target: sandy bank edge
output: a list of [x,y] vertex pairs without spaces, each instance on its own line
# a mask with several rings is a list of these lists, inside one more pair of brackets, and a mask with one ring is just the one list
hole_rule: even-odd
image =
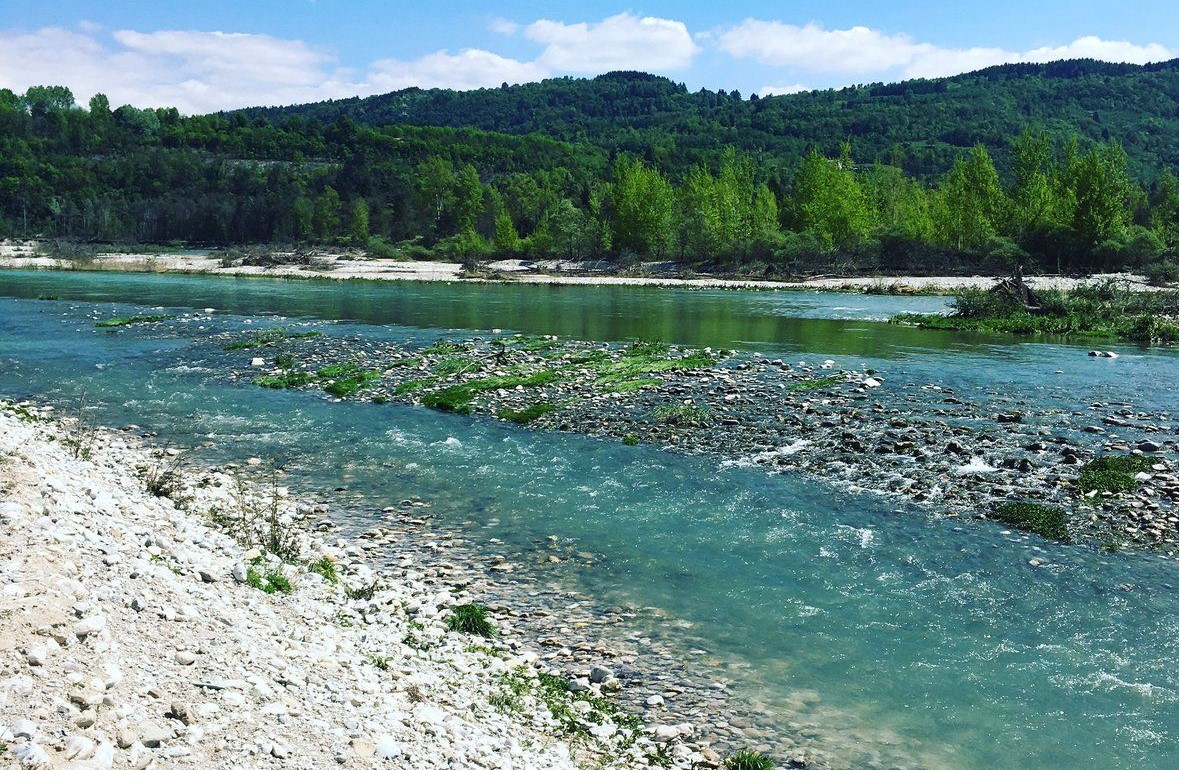
[[[219,259],[201,254],[100,254],[90,262],[79,263],[37,255],[35,241],[2,241],[0,245],[0,269],[42,269],[177,273],[230,276],[257,276],[338,280],[477,282],[484,280],[460,277],[461,266],[454,263],[426,261],[409,262],[384,259],[352,259],[346,254],[327,254],[322,259],[322,267],[283,266],[275,267],[222,267]],[[704,277],[686,278],[585,274],[577,270],[581,263],[541,262],[544,271],[537,271],[522,259],[490,261],[486,267],[503,274],[516,283],[557,285],[656,286],[691,288],[760,289],[860,292],[883,289],[892,293],[917,293],[950,294],[966,288],[989,288],[995,284],[995,278],[984,276],[935,276],[829,277],[800,281],[743,280]],[[1136,289],[1152,290],[1142,275],[1113,273],[1080,278],[1057,276],[1035,276],[1027,278],[1029,285],[1038,288],[1067,290],[1112,279],[1126,283]],[[574,274],[561,274],[562,269],[574,270]]]

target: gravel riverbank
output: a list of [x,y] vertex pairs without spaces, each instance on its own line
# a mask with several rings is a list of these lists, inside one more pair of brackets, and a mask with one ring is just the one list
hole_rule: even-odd
[[[285,489],[242,483],[235,470],[183,468],[180,451],[145,448],[133,433],[86,430],[29,405],[0,404],[0,743],[4,767],[179,767],[626,768],[642,766],[718,767],[723,757],[708,744],[726,715],[727,685],[716,681],[696,687],[656,651],[637,638],[596,643],[572,609],[566,618],[534,590],[532,607],[487,601],[495,590],[487,576],[510,571],[501,558],[485,565],[464,560],[464,543],[427,535],[421,502],[404,501],[386,510],[386,521],[352,543],[334,536],[329,506],[288,497]],[[498,633],[487,639],[450,628],[456,606],[486,601]],[[788,750],[798,766],[820,762],[785,743],[765,749]],[[752,745],[755,730],[737,732],[743,746]]]

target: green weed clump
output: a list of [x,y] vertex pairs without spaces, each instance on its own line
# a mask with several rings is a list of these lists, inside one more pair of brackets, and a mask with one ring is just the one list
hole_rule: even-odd
[[277,345],[288,339],[301,339],[316,338],[324,335],[320,332],[314,331],[291,333],[281,328],[273,328],[254,332],[246,339],[224,346],[224,350],[229,351],[244,350]]
[[260,573],[256,567],[250,566],[247,571],[246,585],[269,594],[281,593],[288,594],[294,590],[290,580],[278,570],[270,569]]
[[1135,473],[1150,471],[1151,460],[1143,456],[1131,455],[1101,457],[1081,466],[1078,486],[1081,492],[1110,492],[1114,493],[1132,491],[1138,487],[1139,483],[1134,477]]
[[432,370],[434,374],[441,378],[449,377],[464,373],[478,368],[478,362],[471,359],[455,356],[440,359],[433,365]]
[[458,343],[446,340],[442,340],[430,346],[422,351],[423,355],[446,355],[470,350],[470,345]]
[[773,770],[774,764],[771,758],[764,754],[750,750],[740,750],[725,760],[724,767],[728,770]]
[[693,405],[685,404],[663,405],[656,408],[653,413],[653,419],[658,423],[673,426],[688,426],[704,424],[710,418],[710,413],[707,409]]
[[423,395],[421,401],[423,405],[440,411],[467,414],[472,413],[472,401],[478,394],[492,390],[515,388],[519,386],[532,387],[547,385],[557,380],[557,374],[550,370],[543,370],[530,375],[513,375],[495,376],[473,380]]
[[1070,540],[1064,510],[1058,507],[1026,502],[1001,503],[992,510],[991,518],[1012,527],[1037,534],[1045,538],[1066,542]]
[[504,409],[498,412],[496,417],[521,425],[529,424],[539,418],[556,410],[558,405],[548,402],[539,402],[518,410]]
[[258,386],[271,389],[288,389],[300,387],[309,383],[313,380],[312,376],[304,372],[285,372],[281,375],[268,375],[254,378],[253,383]]
[[789,389],[792,392],[801,392],[831,388],[843,381],[842,378],[834,376],[801,381],[792,384]]
[[374,370],[366,370],[354,364],[339,364],[321,368],[318,373],[319,379],[327,382],[322,389],[331,395],[341,398],[352,396],[381,377],[381,372]]
[[137,315],[129,317],[118,317],[97,322],[95,325],[98,328],[119,328],[139,324],[157,322],[173,318],[175,316],[163,314],[165,315]]
[[308,565],[308,571],[318,574],[322,577],[329,583],[334,584],[338,583],[339,579],[338,571],[334,561],[328,557],[324,556]]
[[448,629],[452,631],[489,638],[493,637],[498,633],[488,617],[486,607],[475,602],[454,607],[446,621]]

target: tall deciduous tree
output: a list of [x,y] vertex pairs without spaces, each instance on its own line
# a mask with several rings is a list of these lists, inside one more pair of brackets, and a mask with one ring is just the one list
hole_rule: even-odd
[[802,161],[795,183],[794,218],[796,230],[814,235],[828,249],[852,246],[869,236],[873,229],[874,218],[863,190],[853,173],[850,148],[845,145],[839,159],[833,160],[826,158],[816,150],[809,152]]
[[1006,205],[1006,197],[993,162],[985,147],[980,145],[973,148],[966,158],[960,158],[942,180],[938,189],[940,201],[936,210],[935,223],[941,243],[961,251],[982,250],[994,236],[998,235],[1003,224]]
[[644,256],[659,256],[665,254],[670,247],[674,193],[670,184],[658,171],[647,166],[640,160],[622,155],[616,162],[614,170],[614,181],[611,198],[613,206],[613,234],[616,247]]

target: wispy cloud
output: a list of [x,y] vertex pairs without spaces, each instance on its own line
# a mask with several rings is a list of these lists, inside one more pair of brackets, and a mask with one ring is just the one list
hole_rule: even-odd
[[1092,58],[1115,62],[1144,63],[1172,58],[1175,54],[1160,44],[1139,45],[1126,41],[1105,40],[1095,36],[1082,37],[1068,44],[1016,51],[995,47],[952,48],[919,41],[906,34],[893,34],[863,26],[829,30],[814,22],[801,26],[777,21],[747,19],[740,24],[711,33],[705,38],[718,49],[738,58],[751,58],[764,65],[800,72],[845,75],[932,77],[956,74],[1002,63],[1041,62],[1071,58]]
[[505,82],[512,84],[541,80],[549,76],[551,71],[536,62],[523,62],[478,49],[467,49],[457,54],[441,51],[411,61],[383,60],[373,63],[365,90],[372,92],[396,90],[415,86],[424,88],[443,87],[461,90],[498,86]]

